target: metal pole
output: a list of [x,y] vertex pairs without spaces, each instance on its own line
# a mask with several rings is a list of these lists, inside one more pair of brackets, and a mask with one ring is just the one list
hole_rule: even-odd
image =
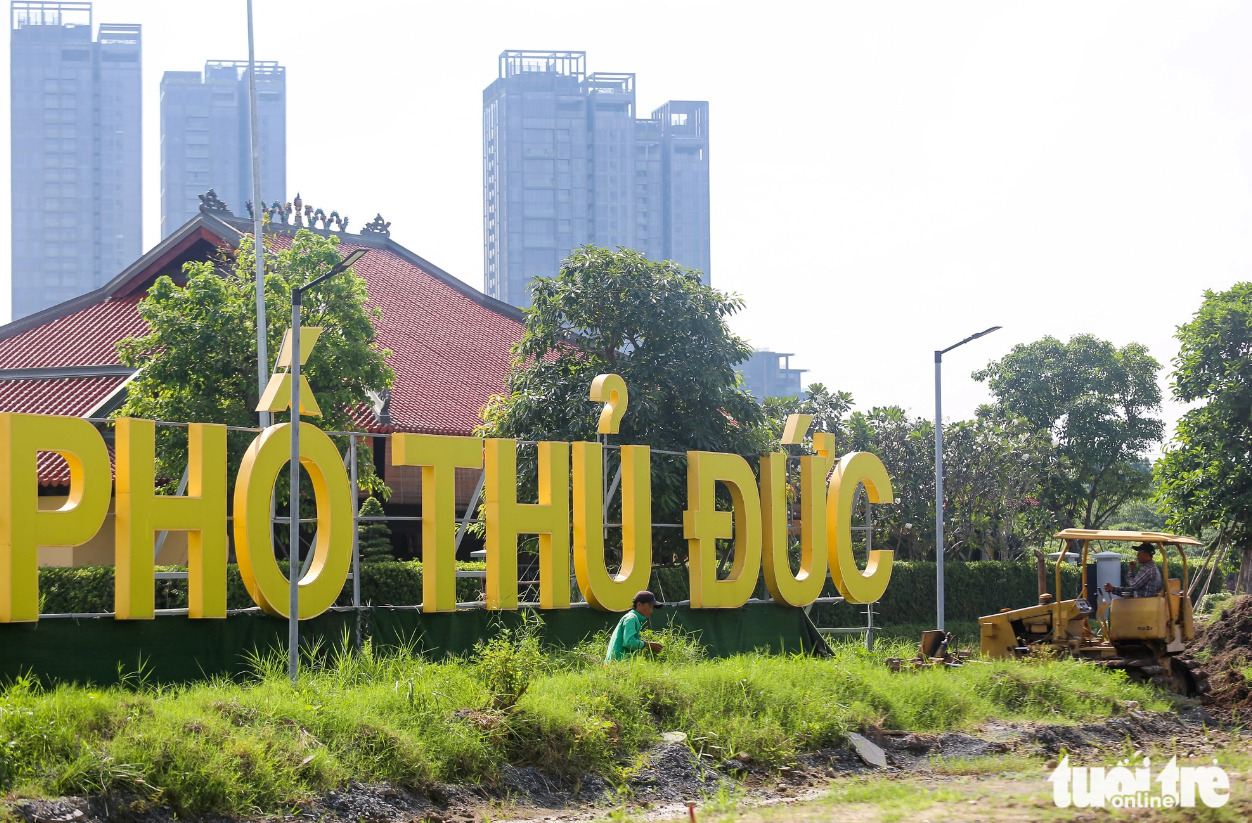
[[[260,157],[254,46],[252,0],[248,0],[247,5],[250,117],[250,137],[252,160],[253,194],[253,214],[257,332],[258,378],[259,396],[263,395],[268,382],[267,328],[264,281],[263,208],[260,179]],[[272,422],[270,412],[259,412],[260,427],[268,427]]]
[[360,573],[359,536],[358,526],[359,506],[358,468],[355,435],[349,434],[349,452],[350,460],[349,467],[353,506],[352,564],[353,574],[353,605],[356,617],[355,634],[355,643],[358,653],[361,649],[362,644],[361,629],[361,596]]
[[941,377],[942,351],[935,351],[935,447],[936,509],[935,517],[936,527],[936,558],[937,628],[941,631],[945,630],[944,577],[944,522],[943,499],[943,438],[941,400]]
[[298,589],[300,576],[299,543],[300,428],[301,424],[300,406],[301,366],[300,332],[302,297],[301,288],[292,288],[291,367],[291,438],[289,521],[289,674],[293,684],[298,681],[299,669],[299,628],[299,593]]

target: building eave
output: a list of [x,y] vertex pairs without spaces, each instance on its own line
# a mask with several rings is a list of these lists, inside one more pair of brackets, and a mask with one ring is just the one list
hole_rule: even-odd
[[101,302],[111,297],[129,294],[197,242],[205,241],[234,246],[238,245],[240,233],[226,222],[201,212],[146,253],[103,286],[0,327],[0,340],[7,339]]

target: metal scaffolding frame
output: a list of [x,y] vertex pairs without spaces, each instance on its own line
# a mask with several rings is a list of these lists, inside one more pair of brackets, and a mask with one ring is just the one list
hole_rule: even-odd
[[[358,455],[359,441],[363,439],[391,439],[391,433],[327,431],[326,436],[348,438],[348,444],[343,459],[354,494],[352,533],[352,565],[348,576],[352,583],[352,606],[332,606],[333,611],[354,611],[357,616],[354,641],[359,649],[362,642],[362,613],[369,608],[361,603],[359,523],[372,521],[421,522],[422,516],[385,515],[377,517],[361,516]],[[621,460],[613,477],[609,478],[609,462],[602,460],[603,525],[606,539],[610,529],[620,529],[623,524],[609,522],[609,509],[621,487]],[[480,472],[475,488],[463,513],[457,520],[456,547],[460,547],[469,526],[485,520],[474,516],[480,502],[485,484],[485,469]],[[822,635],[864,635],[867,650],[873,648],[875,625],[873,604],[867,604],[865,611],[867,621],[864,627],[817,627]],[[873,517],[863,486],[859,486],[853,500],[853,512],[865,503],[865,524],[851,528],[865,534],[867,555],[872,545]],[[588,608],[571,570],[571,608]],[[41,614],[39,619],[107,617],[113,613],[87,614]],[[155,572],[155,580],[187,580],[188,572]],[[787,484],[793,480],[793,467],[798,471],[800,455],[787,456]],[[795,532],[794,505],[788,503],[787,508],[789,544]],[[456,570],[456,578],[485,579],[485,571]],[[806,614],[815,605],[846,602],[843,597],[818,597],[806,610]],[[228,432],[260,434],[264,429],[257,427],[225,426]],[[163,548],[168,532],[160,531],[155,538],[154,563]],[[605,451],[620,451],[622,444],[608,444],[608,435],[600,435],[597,440]],[[457,602],[457,610],[485,608],[485,601]],[[186,428],[191,424],[171,421],[153,421],[156,427]],[[183,472],[175,494],[184,495],[188,482],[188,466]],[[650,449],[652,454],[686,458],[687,452]],[[187,615],[188,609],[156,609],[156,615]],[[290,523],[290,518],[277,516],[271,503],[271,526]],[[115,418],[85,418],[100,427],[115,424]],[[689,606],[690,600],[661,601],[666,607]],[[651,528],[682,528],[682,523],[651,523]],[[300,577],[305,576],[313,556],[311,552],[300,567]],[[762,604],[776,602],[770,597],[749,599],[746,604]],[[537,609],[538,601],[519,601],[518,608]],[[390,606],[400,610],[421,610],[424,604]],[[516,440],[517,446],[537,446],[539,441]],[[538,581],[519,579],[519,586],[534,587]],[[251,612],[257,607],[240,610],[229,610],[228,614]],[[315,518],[301,518],[300,523],[317,523]],[[298,557],[289,546],[289,557]],[[227,515],[227,523],[234,521],[233,515]]]

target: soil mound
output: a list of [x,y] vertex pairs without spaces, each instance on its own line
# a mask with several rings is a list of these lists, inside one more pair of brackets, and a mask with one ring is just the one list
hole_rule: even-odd
[[697,800],[703,795],[714,792],[725,781],[724,777],[700,760],[685,741],[662,744],[651,751],[643,765],[628,781],[635,798],[642,801],[676,801]]
[[1229,715],[1236,712],[1245,717],[1252,712],[1252,694],[1244,672],[1252,667],[1252,597],[1244,596],[1235,600],[1201,631],[1186,652],[1186,656],[1207,673],[1212,689],[1203,702],[1219,715]]

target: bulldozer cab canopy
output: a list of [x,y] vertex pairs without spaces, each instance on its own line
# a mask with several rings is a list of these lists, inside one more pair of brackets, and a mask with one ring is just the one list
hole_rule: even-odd
[[1200,546],[1204,545],[1200,540],[1190,537],[1157,532],[1106,530],[1067,529],[1055,534],[1053,538],[1066,540],[1101,541],[1113,541],[1184,546]]

